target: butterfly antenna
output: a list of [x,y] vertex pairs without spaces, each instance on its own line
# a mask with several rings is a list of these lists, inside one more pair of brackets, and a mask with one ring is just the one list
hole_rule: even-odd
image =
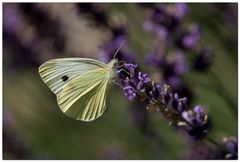
[[125,39],[120,45],[116,51],[113,57],[115,59],[116,54],[118,53],[121,48],[126,42]]

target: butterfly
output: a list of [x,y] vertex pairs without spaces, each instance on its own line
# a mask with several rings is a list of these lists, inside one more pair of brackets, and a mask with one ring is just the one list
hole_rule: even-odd
[[58,104],[63,113],[72,118],[83,121],[92,121],[96,119],[102,115],[106,109],[106,102],[108,95],[112,82],[116,79],[116,75],[115,68],[117,64],[117,59],[113,59],[107,64],[100,61],[88,58],[61,58],[47,61],[39,67],[39,72],[42,79],[56,96]]

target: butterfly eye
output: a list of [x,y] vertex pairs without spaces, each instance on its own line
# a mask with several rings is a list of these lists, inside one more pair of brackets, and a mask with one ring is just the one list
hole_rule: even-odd
[[64,82],[68,80],[69,78],[69,77],[65,75],[66,76],[62,76],[62,79]]

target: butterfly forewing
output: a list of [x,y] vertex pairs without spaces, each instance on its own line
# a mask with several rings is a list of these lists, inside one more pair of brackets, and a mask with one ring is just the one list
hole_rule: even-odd
[[64,86],[69,82],[80,75],[81,75],[86,72],[99,68],[107,68],[107,65],[97,60],[85,58],[65,58],[61,59],[55,59],[48,61],[39,67],[39,71],[40,75],[43,80],[53,92],[57,95],[59,95]]
[[91,121],[97,118],[102,115],[102,114],[106,109],[106,101],[108,90],[108,86],[111,82],[110,72],[109,68],[96,68],[98,69],[91,70],[75,78],[69,82],[68,83],[57,97],[57,100],[60,107],[63,112],[70,117],[74,118],[78,120],[87,121]]

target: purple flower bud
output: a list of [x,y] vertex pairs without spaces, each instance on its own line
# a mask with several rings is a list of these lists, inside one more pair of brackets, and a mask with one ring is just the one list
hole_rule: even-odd
[[161,102],[163,105],[167,105],[169,103],[170,99],[170,87],[168,85],[164,85],[164,88],[162,93],[161,94]]
[[179,101],[178,106],[178,111],[181,112],[185,110],[187,106],[186,107],[187,98],[183,98],[179,99],[178,103]]
[[179,97],[177,93],[175,93],[173,97],[172,106],[176,111],[178,108],[178,101]]
[[228,151],[226,155],[225,154],[225,159],[230,159],[235,160],[233,159],[238,159],[238,141],[236,137],[224,137],[223,139],[223,143]]
[[138,77],[138,78],[140,81],[140,82],[144,83],[148,83],[150,80],[150,78],[149,78],[147,73],[145,73],[139,72]]
[[185,98],[179,98],[178,94],[176,93],[175,93],[173,98],[172,105],[172,106],[176,111],[181,112],[185,110],[187,106],[186,105],[187,99]]
[[162,87],[158,84],[155,85],[154,83],[151,93],[150,91],[152,97],[156,99],[160,96],[161,88]]
[[196,120],[199,122],[203,122],[204,118],[203,111],[203,107],[199,105],[196,105],[194,109],[194,111],[196,115]]
[[183,111],[182,113],[182,117],[189,122],[191,122],[192,118],[191,117],[187,111]]
[[129,69],[129,71],[133,76],[135,74],[135,70],[137,67],[138,66],[130,63],[124,63],[124,69],[125,67],[128,71]]
[[200,105],[196,105],[194,109],[194,110],[196,114],[200,114],[203,113],[203,109]]
[[124,95],[128,97],[129,101],[131,101],[135,98],[136,94],[136,93],[135,89],[131,86],[128,86],[124,87],[123,91],[124,89]]

